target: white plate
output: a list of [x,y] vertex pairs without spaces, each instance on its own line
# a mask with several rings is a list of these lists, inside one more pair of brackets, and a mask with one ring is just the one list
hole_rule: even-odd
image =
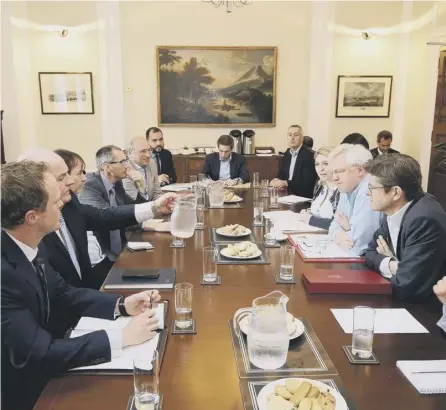
[[241,260],[245,260],[254,259],[261,256],[262,255],[262,251],[260,249],[254,254],[250,256],[246,257],[236,256],[232,256],[228,254],[227,249],[228,248],[224,248],[220,250],[220,254],[226,257],[227,258]]
[[[336,402],[335,410],[348,410],[347,404],[345,400],[341,394],[336,390],[325,384],[321,382],[304,378],[288,378],[290,379],[297,380],[300,382],[309,382],[323,392],[329,391],[335,398]],[[288,379],[281,379],[269,383],[262,388],[257,397],[257,399],[259,410],[267,410],[267,399],[270,395],[274,393],[276,385],[285,385],[285,381]]]
[[232,200],[225,200],[224,203],[238,203],[243,202],[243,198],[238,198],[240,199]]
[[223,227],[216,229],[216,233],[222,236],[235,238],[240,237],[242,237],[247,236],[251,234],[251,230],[248,228],[244,228],[246,229],[245,233],[237,235],[232,235],[227,233],[221,232],[221,229],[223,229]]
[[289,237],[287,235],[282,233],[283,234],[273,234],[276,240],[276,241],[280,242],[285,240]]
[[[305,327],[303,323],[299,320],[295,318],[294,319],[297,323],[296,329],[293,333],[289,335],[289,339],[291,340],[296,338],[300,336],[304,333],[305,329]],[[246,316],[239,322],[240,329],[241,329],[243,333],[248,334],[248,333],[250,326],[250,314]],[[291,313],[287,312],[287,315],[291,315],[292,317]]]

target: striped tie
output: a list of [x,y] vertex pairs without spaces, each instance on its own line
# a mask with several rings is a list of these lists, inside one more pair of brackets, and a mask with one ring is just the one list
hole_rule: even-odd
[[81,271],[74,246],[69,234],[68,229],[65,222],[63,217],[61,213],[60,218],[60,227],[59,231],[64,245],[67,250],[75,268],[79,276],[81,277]]

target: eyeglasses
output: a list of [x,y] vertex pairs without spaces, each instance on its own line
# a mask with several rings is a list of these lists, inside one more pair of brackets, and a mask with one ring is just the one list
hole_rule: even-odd
[[334,175],[338,175],[346,172],[347,169],[345,168],[341,168],[343,169],[336,169],[332,171],[333,176]]
[[372,186],[369,182],[368,187],[368,189],[371,194],[372,190],[379,189],[389,188],[385,186]]
[[120,161],[110,161],[107,163],[112,164],[119,164],[123,165],[127,164],[129,160],[127,159],[128,158],[124,159]]

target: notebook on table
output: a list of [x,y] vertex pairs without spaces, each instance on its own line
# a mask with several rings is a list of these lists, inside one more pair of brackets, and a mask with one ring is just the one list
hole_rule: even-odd
[[403,374],[421,394],[446,394],[446,360],[428,360],[426,361],[397,361],[396,365]]
[[[159,274],[158,277],[146,278],[141,274],[144,268],[122,268],[115,265],[110,271],[103,285],[104,289],[173,289],[176,278],[176,270],[173,268],[156,268]],[[147,267],[146,270],[150,270]]]

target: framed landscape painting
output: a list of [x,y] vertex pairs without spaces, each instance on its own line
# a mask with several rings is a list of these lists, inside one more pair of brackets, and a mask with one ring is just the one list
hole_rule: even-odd
[[94,114],[93,85],[91,72],[38,72],[39,80],[41,107],[42,114]]
[[338,76],[337,102],[336,107],[336,117],[374,117],[378,118],[389,117],[390,110],[392,83],[393,76]]
[[205,126],[225,126],[231,124],[250,127],[275,126],[276,96],[277,47],[200,47],[178,46],[158,46],[156,50],[158,98],[158,121],[160,125]]

